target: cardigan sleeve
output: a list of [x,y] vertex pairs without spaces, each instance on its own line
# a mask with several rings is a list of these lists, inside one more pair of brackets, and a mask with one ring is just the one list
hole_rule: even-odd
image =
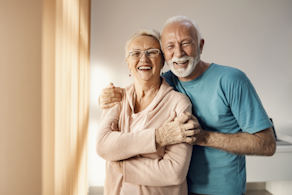
[[[192,146],[186,143],[177,144],[171,145],[165,147],[165,153],[162,159],[153,159],[142,157],[137,157],[128,159],[123,161],[123,170],[124,182],[126,182],[138,185],[155,186],[163,186],[178,185],[182,183],[186,178],[191,158],[192,152]],[[187,104],[180,108],[177,113],[187,112],[191,112],[192,104]]]
[[118,131],[114,131],[110,128],[112,123],[118,124],[120,112],[121,112],[121,103],[109,109],[103,111],[99,124],[98,128],[97,137],[97,141],[96,150],[98,155],[104,159],[110,161],[116,161],[125,159],[141,154],[151,153],[156,152],[155,133],[155,128],[151,128],[146,130],[127,133],[122,132]]

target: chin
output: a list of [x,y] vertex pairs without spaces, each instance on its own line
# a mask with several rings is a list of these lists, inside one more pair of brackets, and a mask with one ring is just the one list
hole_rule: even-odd
[[187,67],[185,68],[180,68],[176,69],[174,68],[174,64],[173,60],[170,60],[166,63],[169,65],[172,72],[172,73],[178,77],[183,77],[181,78],[187,77],[192,74],[192,73],[194,70],[200,59],[200,58],[198,55],[196,58],[192,57],[189,57],[189,63]]
[[196,56],[196,59],[192,57],[189,59],[189,63],[187,67],[185,68],[181,68],[175,69],[174,67],[173,62],[174,61],[170,60],[167,62],[169,66],[172,73],[178,77],[186,77],[190,75],[195,69],[197,65],[199,60],[198,61]]

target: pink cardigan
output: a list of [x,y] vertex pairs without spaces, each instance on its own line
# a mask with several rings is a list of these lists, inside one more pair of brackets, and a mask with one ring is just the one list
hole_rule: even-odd
[[[191,103],[187,96],[173,90],[164,79],[158,93],[155,98],[148,107],[146,123],[137,131],[131,132],[129,120],[133,112],[135,103],[134,94],[134,85],[132,84],[125,88],[121,103],[109,109],[103,111],[98,127],[97,146],[97,154],[106,160],[106,166],[105,195],[119,195],[123,182],[134,184],[138,193],[142,195],[154,195],[158,194],[173,195],[188,195],[186,178],[192,153],[192,146],[185,143],[172,145],[156,149],[155,140],[155,129],[160,128],[174,110],[178,116],[185,111],[191,112]],[[109,161],[118,161],[123,159],[123,174],[115,170],[111,165]],[[111,130],[111,123],[118,123],[119,132]]]

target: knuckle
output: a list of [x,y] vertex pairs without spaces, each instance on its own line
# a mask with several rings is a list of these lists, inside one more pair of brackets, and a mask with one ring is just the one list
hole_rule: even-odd
[[195,128],[197,128],[201,125],[197,122],[195,122],[193,123]]

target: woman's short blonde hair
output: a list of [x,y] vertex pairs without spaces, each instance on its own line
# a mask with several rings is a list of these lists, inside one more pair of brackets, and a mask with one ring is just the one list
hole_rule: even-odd
[[155,31],[157,30],[149,29],[141,29],[139,30],[130,37],[127,41],[125,47],[126,56],[125,57],[127,58],[129,54],[129,47],[132,41],[136,38],[140,36],[148,36],[152,37],[156,40],[157,40],[160,45],[160,36],[159,32]]

